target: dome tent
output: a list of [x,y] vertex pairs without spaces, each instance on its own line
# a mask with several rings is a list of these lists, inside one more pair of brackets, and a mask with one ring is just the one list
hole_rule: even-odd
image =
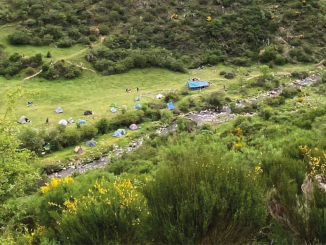
[[63,109],[61,107],[57,107],[55,110],[56,113],[63,113]]
[[66,126],[68,123],[68,121],[64,119],[61,119],[59,122],[60,125],[62,125]]
[[21,116],[19,120],[18,119],[18,123],[23,124],[32,122],[25,116]]
[[134,109],[138,109],[142,107],[141,104],[136,104],[134,107]]
[[156,97],[158,99],[164,98],[163,97],[163,95],[159,93]]
[[94,139],[93,139],[89,141],[85,141],[87,142],[85,144],[90,147],[95,147],[96,145],[96,143]]
[[137,130],[138,128],[139,127],[135,124],[132,124],[128,127],[132,130]]
[[114,107],[111,107],[110,111],[113,113],[114,113],[118,110]]

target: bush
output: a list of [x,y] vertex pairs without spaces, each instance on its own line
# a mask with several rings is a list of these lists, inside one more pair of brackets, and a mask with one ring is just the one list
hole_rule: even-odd
[[166,102],[175,102],[179,101],[180,98],[179,97],[178,93],[174,92],[169,92],[169,93],[165,95],[164,100]]
[[35,152],[40,153],[42,150],[45,143],[44,139],[39,135],[38,130],[37,130],[33,128],[26,128],[19,134],[18,138],[21,142],[23,147]]
[[223,76],[227,79],[233,79],[235,77],[235,73],[231,72],[228,72]]
[[291,87],[288,87],[284,88],[281,94],[281,96],[282,96],[286,98],[292,98],[298,95],[301,91],[302,90]]
[[76,129],[72,128],[68,128],[61,134],[60,138],[60,142],[63,147],[73,146],[78,144],[79,143],[81,139],[81,135],[79,131]]
[[161,113],[161,122],[166,125],[170,125],[172,123],[173,117],[173,113],[172,111],[167,109],[162,109],[160,113]]
[[95,126],[98,130],[98,133],[103,134],[104,134],[108,133],[110,124],[109,120],[106,118],[101,118],[95,125]]
[[80,136],[81,140],[87,140],[91,139],[97,135],[98,131],[98,130],[95,126],[89,125],[81,125],[80,130]]

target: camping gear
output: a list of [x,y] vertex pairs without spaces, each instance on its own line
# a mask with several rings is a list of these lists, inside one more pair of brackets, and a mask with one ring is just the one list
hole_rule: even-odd
[[163,95],[159,93],[156,97],[158,99],[164,98],[163,97]]
[[25,116],[21,116],[19,120],[18,119],[18,123],[23,124],[32,122]]
[[134,102],[140,101],[140,98],[138,97],[136,98],[134,98]]
[[84,115],[92,115],[94,113],[92,111],[88,110],[87,109],[84,113]]
[[113,137],[121,137],[122,135],[119,131],[115,131],[113,134]]
[[125,135],[126,134],[126,130],[124,129],[119,129],[116,131],[118,131],[122,134],[120,135]]
[[51,147],[50,143],[48,143],[42,148],[46,151],[48,151],[52,148]]
[[79,125],[86,124],[86,120],[80,119],[79,118],[78,123]]
[[68,121],[64,119],[61,119],[59,122],[60,125],[62,125],[66,126],[68,123]]
[[56,113],[63,113],[63,109],[61,107],[57,107],[55,110]]
[[136,104],[134,107],[134,109],[138,109],[142,107],[140,104]]
[[110,111],[113,113],[114,113],[118,110],[114,107],[111,107]]
[[77,148],[76,146],[74,150],[75,152],[75,153],[79,154],[83,154],[83,150],[81,146],[77,146]]
[[137,130],[138,128],[139,127],[135,124],[132,124],[128,127],[132,130]]
[[89,141],[85,141],[87,142],[85,144],[90,147],[95,147],[96,145],[96,143],[94,139],[93,139]]
[[173,102],[169,102],[168,104],[167,102],[167,109],[171,110],[174,109],[175,109],[174,103]]
[[206,81],[189,81],[185,84],[187,85],[189,89],[194,90],[199,89],[203,89],[209,87],[209,83]]
[[30,107],[28,106],[33,106],[33,102],[27,102],[27,106]]
[[109,106],[111,107],[115,107],[116,109],[117,105],[116,103],[113,103]]
[[69,125],[70,124],[74,123],[74,121],[72,117],[71,116],[68,120]]

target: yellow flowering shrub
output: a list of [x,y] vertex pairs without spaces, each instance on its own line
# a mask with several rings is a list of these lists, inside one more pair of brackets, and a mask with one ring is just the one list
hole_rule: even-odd
[[326,151],[319,150],[318,148],[310,149],[305,145],[306,146],[299,146],[299,149],[304,159],[304,160],[308,165],[308,172],[311,176],[315,176],[316,175],[321,174],[325,176],[326,166]]
[[51,189],[56,188],[58,187],[60,183],[66,184],[70,184],[74,183],[74,179],[70,176],[68,176],[62,179],[52,178],[51,179],[50,184],[48,183],[45,184],[45,186],[43,186],[40,188],[42,193],[44,194],[48,192]]

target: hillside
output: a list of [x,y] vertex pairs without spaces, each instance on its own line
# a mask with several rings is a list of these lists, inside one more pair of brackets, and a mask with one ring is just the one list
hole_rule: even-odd
[[170,244],[326,244],[326,35],[326,1],[303,0],[21,0],[0,0],[0,244],[11,245]]
[[222,62],[243,66],[249,66],[254,62],[259,61],[265,63],[281,65],[286,63],[309,62],[319,62],[326,55],[325,42],[326,19],[325,14],[326,2],[314,0],[308,1],[273,1],[251,0],[232,1],[226,0],[155,1],[108,0],[98,1],[93,0],[81,1],[65,1],[19,0],[9,1],[4,0],[5,4],[1,5],[0,19],[3,24],[14,23],[16,30],[7,37],[12,45],[23,45],[69,47],[76,44],[90,45],[99,40],[104,43],[100,46],[92,49],[85,56],[93,65],[96,69],[106,75],[121,73],[132,68],[139,68],[155,66],[183,72],[185,67],[195,68],[201,65],[215,65]]

